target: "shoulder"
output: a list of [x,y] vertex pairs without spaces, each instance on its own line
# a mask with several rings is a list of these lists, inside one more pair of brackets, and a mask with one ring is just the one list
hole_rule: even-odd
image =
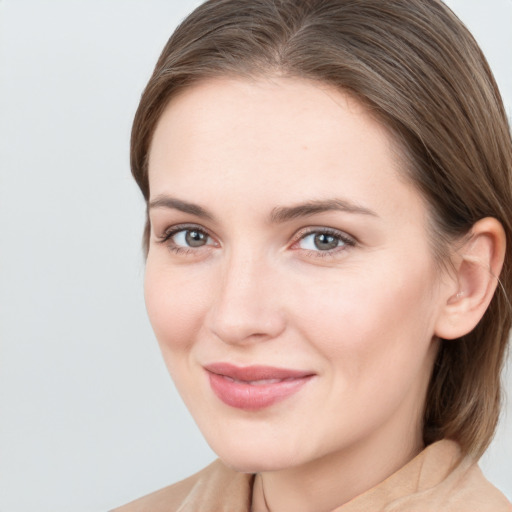
[[441,441],[429,451],[429,455],[424,458],[420,474],[427,484],[417,489],[417,492],[411,495],[408,505],[415,504],[413,510],[432,512],[442,510],[448,512],[512,512],[512,505],[502,493],[486,479],[476,461],[469,456],[463,457],[457,444],[451,441]]
[[444,440],[429,446],[409,463],[375,487],[340,508],[338,512],[412,512],[512,512],[512,506],[503,494],[486,479],[474,459],[463,456],[458,444],[452,441]]
[[474,463],[469,465],[466,470],[461,469],[457,484],[453,485],[452,501],[459,506],[453,508],[456,510],[467,510],[468,506],[476,512],[512,512],[512,505],[504,495],[491,483],[486,479],[478,465]]
[[246,510],[250,500],[252,481],[252,475],[239,473],[227,467],[219,459],[197,473],[183,480],[115,509],[110,512],[166,512],[177,511],[184,512],[201,510],[206,512],[210,511],[214,512]]
[[183,480],[154,492],[113,510],[110,512],[158,512],[163,511],[176,510],[189,494],[196,484],[201,478],[203,474],[211,470],[211,466],[208,467],[197,473]]

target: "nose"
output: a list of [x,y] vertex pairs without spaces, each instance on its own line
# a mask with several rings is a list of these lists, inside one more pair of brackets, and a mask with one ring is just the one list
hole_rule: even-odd
[[284,311],[279,302],[279,288],[277,272],[262,258],[252,255],[234,255],[230,259],[226,260],[217,280],[217,285],[213,302],[208,314],[207,324],[210,330],[216,337],[229,344],[243,344],[274,339],[284,331],[286,323]]

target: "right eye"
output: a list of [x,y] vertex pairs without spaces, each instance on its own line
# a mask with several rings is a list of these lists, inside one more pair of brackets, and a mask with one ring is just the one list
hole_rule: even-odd
[[187,227],[177,226],[167,230],[161,238],[160,243],[167,245],[169,249],[177,253],[190,252],[206,246],[216,246],[217,244],[211,236],[204,230],[198,227],[191,226]]
[[210,238],[207,234],[197,229],[185,229],[178,232],[172,236],[172,240],[177,246],[186,247],[191,247],[193,248],[202,246],[207,245]]

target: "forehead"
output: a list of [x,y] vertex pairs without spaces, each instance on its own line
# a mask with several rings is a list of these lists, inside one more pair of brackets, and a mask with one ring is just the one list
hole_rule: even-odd
[[403,199],[420,201],[419,194],[404,182],[402,168],[392,136],[386,128],[368,113],[367,109],[350,95],[324,84],[304,80],[276,77],[258,80],[215,79],[202,82],[182,92],[168,104],[156,128],[149,154],[149,175],[151,196],[178,192],[197,201],[208,200],[213,193],[232,203],[242,195],[244,201],[261,200],[271,203],[295,202],[313,198],[320,199],[340,194],[351,197],[355,202],[370,201],[374,207],[387,202],[388,206],[399,205]]
[[349,131],[354,139],[372,132],[372,136],[380,139],[381,145],[388,146],[393,140],[386,129],[371,117],[367,109],[351,95],[321,82],[301,79],[280,77],[267,77],[251,80],[220,78],[205,80],[181,91],[171,99],[157,125],[150,150],[150,165],[155,155],[155,140],[161,135],[167,138],[166,143],[173,142],[167,137],[171,134],[175,142],[182,147],[183,142],[195,142],[201,136],[218,142],[219,137],[230,136],[221,141],[224,147],[228,147],[231,139],[238,146],[243,137],[248,146],[258,144],[263,148],[276,149],[270,142],[272,138],[284,151],[288,144],[295,142],[297,146],[307,149],[324,141],[327,146],[334,138],[338,143]]

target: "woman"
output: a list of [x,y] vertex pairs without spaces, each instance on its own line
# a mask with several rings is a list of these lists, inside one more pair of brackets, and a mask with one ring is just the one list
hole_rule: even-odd
[[212,0],[202,5],[183,22],[166,45],[140,102],[132,132],[131,168],[149,206],[144,242],[147,254],[145,302],[167,366],[185,402],[219,460],[195,476],[130,504],[118,510],[305,511],[512,510],[512,506],[482,475],[476,463],[490,441],[499,415],[501,370],[510,326],[510,268],[512,146],[508,124],[495,82],[478,46],[458,19],[438,0]]

